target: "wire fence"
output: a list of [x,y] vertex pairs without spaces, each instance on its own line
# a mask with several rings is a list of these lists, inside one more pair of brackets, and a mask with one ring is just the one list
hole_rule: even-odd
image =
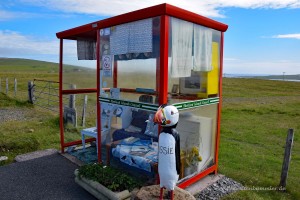
[[34,79],[33,82],[29,82],[28,85],[28,89],[31,94],[30,96],[29,94],[29,101],[33,103],[33,104],[42,108],[57,112],[59,111],[59,82],[55,81],[36,79]]
[[[28,100],[28,91],[27,87],[22,84],[23,81],[26,81],[23,79],[19,79],[12,77],[0,77],[0,93],[2,93],[9,97],[24,101]],[[21,82],[21,85],[20,83]]]

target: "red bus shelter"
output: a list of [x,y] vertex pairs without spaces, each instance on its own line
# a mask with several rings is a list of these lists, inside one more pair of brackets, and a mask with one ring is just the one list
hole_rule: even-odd
[[[63,153],[66,147],[82,144],[82,140],[72,141],[65,141],[63,117],[64,113],[63,102],[64,95],[94,93],[97,98],[96,112],[97,116],[97,129],[96,133],[98,154],[98,162],[104,162],[101,156],[102,146],[111,147],[112,142],[119,145],[120,141],[131,143],[141,140],[147,141],[154,151],[157,144],[159,130],[158,126],[150,122],[156,109],[161,105],[167,103],[176,106],[180,113],[179,123],[177,129],[181,137],[181,148],[182,172],[177,186],[184,188],[211,173],[217,173],[222,94],[222,77],[224,32],[228,29],[227,25],[185,10],[166,4],[154,6],[87,24],[57,33],[60,43],[59,77],[60,85],[59,89],[60,103],[60,129],[61,149]],[[95,60],[97,88],[90,88],[67,89],[63,87],[64,59],[64,45],[70,40],[77,42],[77,55],[79,60]],[[111,154],[118,159],[119,154],[129,152],[115,148]],[[154,165],[147,166],[150,161],[143,160],[142,168],[149,172]],[[150,157],[155,161],[155,153],[152,153]],[[85,142],[96,140],[91,138]],[[134,162],[126,164],[136,165]]]

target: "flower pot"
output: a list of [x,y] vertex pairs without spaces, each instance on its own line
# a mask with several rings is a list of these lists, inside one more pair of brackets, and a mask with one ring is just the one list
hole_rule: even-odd
[[75,182],[86,190],[98,199],[103,200],[120,200],[129,199],[127,198],[131,197],[131,193],[127,190],[125,190],[121,192],[114,192],[104,186],[98,182],[84,178],[85,177],[79,177],[78,170],[77,168],[74,173],[75,175]]

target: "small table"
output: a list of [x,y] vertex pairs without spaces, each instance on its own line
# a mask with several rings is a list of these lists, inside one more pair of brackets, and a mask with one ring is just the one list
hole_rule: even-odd
[[[96,145],[98,145],[97,131],[97,127],[92,127],[90,128],[89,128],[81,130],[82,144],[84,150],[85,148],[85,136],[88,136],[96,138]],[[105,139],[110,130],[111,129],[105,128],[107,129],[102,129],[101,132],[101,141],[103,142]],[[98,152],[98,147],[97,149],[97,154]]]

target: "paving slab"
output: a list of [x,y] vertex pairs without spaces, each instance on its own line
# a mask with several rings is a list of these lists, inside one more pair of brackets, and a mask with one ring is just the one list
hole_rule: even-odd
[[24,154],[16,156],[15,159],[16,162],[21,162],[30,160],[43,157],[44,156],[46,156],[56,154],[59,152],[55,149],[45,149],[47,150],[42,150],[31,152]]
[[13,163],[9,165],[1,166],[0,169],[0,199],[15,200],[35,199],[44,200],[58,200],[79,199],[94,200],[95,198],[74,182],[74,170],[78,168],[78,166],[56,152],[55,154],[50,155],[28,160],[26,161]]

